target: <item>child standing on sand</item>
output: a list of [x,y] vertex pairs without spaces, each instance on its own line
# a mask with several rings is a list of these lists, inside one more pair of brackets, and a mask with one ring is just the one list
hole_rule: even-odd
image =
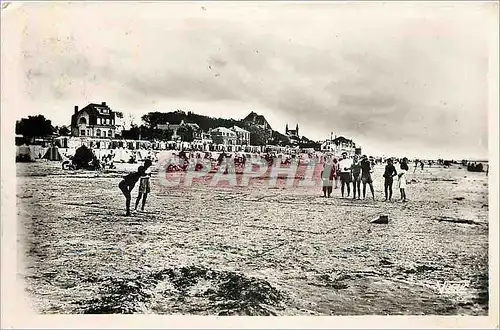
[[141,211],[144,211],[145,206],[148,194],[150,193],[150,181],[151,173],[150,168],[152,164],[151,159],[146,159],[144,165],[145,170],[143,175],[139,178],[139,192],[135,205],[135,209],[136,211],[142,197],[142,204]]
[[406,185],[406,174],[409,169],[408,166],[407,162],[407,158],[405,157],[401,163],[400,168],[400,173],[398,174],[399,178],[399,186],[401,194],[401,200],[402,202],[406,202],[406,195],[405,191]]

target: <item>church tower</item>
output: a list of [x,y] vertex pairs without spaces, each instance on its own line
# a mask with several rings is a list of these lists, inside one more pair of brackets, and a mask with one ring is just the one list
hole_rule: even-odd
[[296,135],[299,136],[299,126],[297,122],[296,127]]

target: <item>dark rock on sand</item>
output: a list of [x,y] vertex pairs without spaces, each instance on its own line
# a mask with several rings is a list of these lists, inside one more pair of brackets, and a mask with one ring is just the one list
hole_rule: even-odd
[[371,223],[378,224],[388,224],[388,215],[380,215],[379,217],[371,221]]

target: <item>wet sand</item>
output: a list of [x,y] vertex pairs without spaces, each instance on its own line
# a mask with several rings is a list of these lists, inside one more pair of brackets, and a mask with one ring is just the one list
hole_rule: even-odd
[[[30,164],[17,164],[17,194],[19,241],[24,246],[19,255],[25,268],[19,270],[26,280],[26,289],[39,313],[139,313],[224,315],[488,315],[488,179],[484,173],[471,173],[457,166],[447,169],[434,167],[410,172],[407,192],[409,203],[383,202],[383,165],[377,165],[374,175],[377,201],[366,200],[356,201],[340,198],[340,189],[334,190],[332,199],[323,199],[320,187],[269,187],[262,179],[247,187],[211,187],[199,181],[191,187],[160,187],[157,172],[152,179],[152,192],[144,212],[134,212],[132,217],[124,217],[124,199],[117,186],[123,171],[138,167],[118,164],[118,170],[105,173],[61,170],[59,162],[39,162]],[[447,281],[466,281],[465,291],[439,293],[437,285]],[[389,224],[371,224],[370,220],[381,214],[389,215]],[[396,181],[393,194],[399,198]]]

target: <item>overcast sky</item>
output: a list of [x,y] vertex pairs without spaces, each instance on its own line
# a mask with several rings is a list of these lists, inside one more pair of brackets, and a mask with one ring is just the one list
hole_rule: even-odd
[[286,122],[292,128],[299,122],[300,134],[317,140],[327,138],[330,132],[350,137],[368,152],[414,156],[487,157],[488,67],[490,50],[488,25],[497,18],[495,5],[468,3],[414,3],[410,4],[332,3],[301,4],[297,3],[129,3],[31,3],[7,7],[2,14],[2,111],[16,113],[17,119],[28,115],[41,113],[58,125],[69,124],[74,105],[84,106],[90,102],[106,102],[115,110],[131,113],[139,120],[141,115],[150,111],[190,110],[203,114],[239,119],[254,111],[265,116],[275,130],[283,132]]

